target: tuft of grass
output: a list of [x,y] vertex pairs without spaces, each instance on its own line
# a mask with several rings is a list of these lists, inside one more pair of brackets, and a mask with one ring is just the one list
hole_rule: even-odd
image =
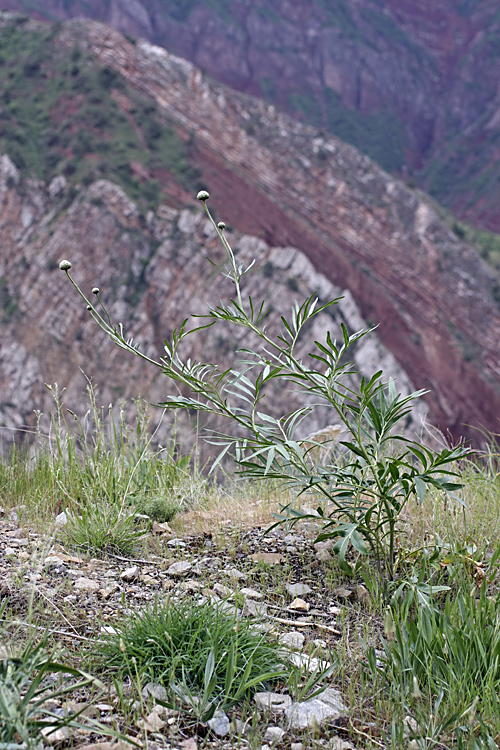
[[[78,715],[60,715],[53,710],[54,702],[71,692],[85,688],[95,682],[94,678],[68,665],[55,660],[54,655],[46,650],[46,642],[43,638],[38,644],[30,639],[18,655],[10,655],[0,659],[0,746],[12,750],[29,749],[37,746],[42,732],[50,740],[50,735],[61,728],[82,726],[78,720]],[[52,681],[55,676],[64,677],[70,680],[77,678],[68,685]]]
[[121,679],[126,675],[138,676],[142,683],[150,681],[162,684],[167,690],[170,705],[188,707],[206,720],[219,708],[230,706],[242,701],[258,689],[265,689],[287,676],[288,672],[282,666],[276,642],[257,632],[249,621],[239,619],[236,612],[228,611],[228,605],[224,602],[213,604],[206,602],[198,603],[186,599],[179,602],[168,601],[161,605],[157,602],[151,607],[141,612],[135,613],[120,624],[114,625],[115,633],[107,634],[103,642],[96,646],[97,662],[101,667],[116,673]]
[[377,656],[372,646],[367,653],[369,666],[379,685],[402,713],[413,717],[412,735],[419,743],[442,742],[446,738],[453,738],[455,742],[463,743],[466,729],[472,738],[478,736],[486,743],[493,742],[488,726],[500,715],[498,693],[500,686],[500,597],[488,598],[485,585],[478,598],[461,590],[454,598],[448,596],[444,606],[431,605],[423,600],[414,602],[416,611],[410,616],[406,602],[395,604],[389,614],[390,625],[386,624],[387,639],[383,641],[384,656]]
[[92,556],[97,557],[108,553],[126,556],[132,556],[137,553],[148,532],[148,528],[138,525],[135,514],[122,513],[118,506],[110,506],[100,503],[99,505],[82,509],[81,516],[69,516],[67,524],[63,528],[61,535],[62,541],[72,547],[83,551]]

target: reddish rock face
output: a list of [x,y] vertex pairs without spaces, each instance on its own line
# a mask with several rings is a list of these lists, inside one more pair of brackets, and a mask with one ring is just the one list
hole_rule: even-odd
[[143,42],[135,47],[110,31],[104,44],[101,27],[78,24],[70,29],[81,28],[87,43],[102,63],[118,69],[126,79],[155,99],[184,128],[188,122],[196,134],[197,157],[218,213],[239,228],[265,238],[270,244],[298,246],[333,283],[351,289],[366,319],[380,325],[378,333],[419,387],[430,387],[431,416],[438,425],[456,436],[472,433],[469,425],[483,425],[492,431],[498,431],[500,354],[497,344],[500,333],[499,309],[492,296],[494,278],[473,250],[462,244],[440,219],[426,198],[394,180],[354,149],[334,139],[321,138],[314,131],[284,117],[272,108],[212,86],[196,69]]
[[[79,44],[149,98],[175,122],[180,135],[192,138],[197,166],[201,167],[217,216],[238,229],[264,239],[269,245],[299,248],[338,290],[350,289],[367,322],[379,325],[378,334],[417,387],[432,388],[428,398],[432,421],[455,437],[475,434],[468,425],[483,426],[497,433],[500,410],[500,315],[492,294],[495,279],[475,252],[453,234],[424,195],[405,187],[353,148],[286,117],[272,107],[211,83],[197,68],[144,41],[134,44],[119,34],[95,22],[75,21],[61,28],[56,42],[71,49]],[[44,190],[29,200],[9,187],[6,174],[0,217],[3,275],[18,295],[32,293],[20,259],[26,255],[36,272],[33,280],[42,280],[44,264],[66,255],[67,237],[95,276],[87,285],[101,284],[113,257],[109,288],[118,298],[117,312],[129,316],[143,339],[160,347],[173,319],[161,317],[171,271],[167,255],[146,280],[153,290],[159,278],[158,294],[143,289],[144,318],[129,309],[122,282],[130,277],[135,284],[142,261],[153,262],[153,251],[147,243],[167,242],[174,226],[156,237],[154,226],[142,229],[137,210],[111,188],[101,196],[82,194],[50,235],[45,215],[51,215]],[[74,346],[91,362],[109,362],[107,379],[122,366],[117,354],[99,359],[100,348],[91,346],[88,332],[63,293],[58,290],[57,305],[67,305],[68,314],[51,326],[66,348],[65,373],[76,364]],[[34,369],[30,346],[37,346],[40,358],[46,349],[34,329],[13,318],[10,342],[23,334],[22,372],[28,374]],[[145,394],[143,384],[158,388],[129,363],[124,383]],[[186,303],[186,285],[178,280],[169,292],[171,311]],[[37,320],[50,320],[40,285],[36,284]],[[373,370],[385,365],[381,350],[372,357]],[[263,295],[274,300],[275,288],[267,286]],[[200,299],[200,285],[187,294]],[[189,272],[189,242],[185,265]],[[101,214],[98,202],[96,198],[106,204]]]
[[[30,11],[34,16],[48,19],[85,16],[103,20],[118,30],[152,41],[189,60],[219,80],[243,92],[262,97],[302,119],[355,145],[391,172],[413,179],[462,218],[479,227],[500,232],[500,165],[497,141],[500,124],[498,85],[500,18],[497,0],[367,0],[326,2],[322,0],[242,0],[231,4],[193,0],[177,3],[160,0],[113,0],[107,4],[96,0],[76,0],[70,4],[59,0],[50,0]],[[2,7],[24,11],[23,0],[4,0]]]

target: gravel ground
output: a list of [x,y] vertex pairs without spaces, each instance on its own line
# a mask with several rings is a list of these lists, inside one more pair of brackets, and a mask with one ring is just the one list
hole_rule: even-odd
[[[312,545],[312,528],[287,534],[281,527],[264,536],[262,529],[226,529],[223,542],[206,533],[176,539],[166,525],[156,526],[148,549],[134,559],[112,556],[94,560],[66,548],[54,537],[39,535],[14,519],[0,522],[0,602],[7,601],[9,629],[24,634],[36,628],[51,631],[51,642],[59,642],[66,650],[66,661],[85,668],[84,649],[121,618],[157,599],[193,596],[217,601],[224,599],[238,607],[243,617],[253,618],[260,627],[274,631],[286,647],[296,651],[296,659],[329,658],[349,629],[355,630],[360,617],[373,617],[365,609],[367,594],[363,587],[345,584],[335,572],[327,544]],[[346,737],[361,738],[367,727],[357,724],[347,710],[336,718],[323,720],[303,730],[292,727],[283,714],[273,714],[265,710],[253,711],[250,731],[243,731],[241,712],[231,713],[229,734],[218,736],[211,727],[190,724],[184,715],[164,712],[147,695],[126,713],[113,688],[90,705],[89,695],[71,695],[70,708],[77,710],[87,701],[87,713],[105,725],[115,726],[148,749],[173,748],[192,750],[202,747],[228,748],[237,746],[264,749],[275,747],[303,750],[310,747],[326,747],[336,750],[352,747]],[[43,740],[47,744],[91,750],[110,750],[109,737],[79,730],[68,738],[59,735]],[[130,684],[122,685],[124,695],[131,694]],[[125,750],[125,743],[112,744],[115,750]]]

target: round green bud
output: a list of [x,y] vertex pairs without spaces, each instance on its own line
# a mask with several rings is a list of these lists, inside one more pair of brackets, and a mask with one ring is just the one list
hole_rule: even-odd
[[60,270],[65,271],[67,271],[71,269],[72,265],[70,261],[66,260],[62,260],[59,264],[59,266]]
[[197,199],[204,202],[208,200],[210,196],[209,197],[209,193],[205,190],[200,190],[197,195]]

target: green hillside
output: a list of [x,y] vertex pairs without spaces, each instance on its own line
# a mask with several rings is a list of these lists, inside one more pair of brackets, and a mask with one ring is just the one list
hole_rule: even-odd
[[193,193],[201,174],[192,164],[192,145],[181,140],[174,127],[149,99],[129,86],[119,74],[96,63],[89,54],[76,47],[68,49],[56,43],[60,25],[36,26],[25,18],[10,19],[0,29],[0,150],[9,154],[17,167],[46,181],[61,173],[73,184],[89,182],[99,177],[112,179],[123,187],[131,197],[143,204],[155,206],[161,197],[161,181],[167,169],[175,181]]

